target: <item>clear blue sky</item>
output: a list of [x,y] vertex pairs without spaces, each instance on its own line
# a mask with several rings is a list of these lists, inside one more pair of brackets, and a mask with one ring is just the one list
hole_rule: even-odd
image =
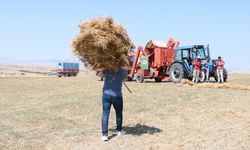
[[210,44],[212,56],[214,58],[220,55],[224,58],[226,65],[230,70],[245,71],[250,71],[250,0],[210,0],[206,1],[196,0],[169,1],[165,0],[136,0],[128,0],[124,1],[112,0],[70,0],[42,0],[38,1],[32,0],[0,0],[0,59],[7,58],[17,60],[28,60],[67,59],[72,55],[70,47],[71,42],[74,37],[79,31],[78,24],[82,21],[93,18],[104,16],[113,16],[116,21],[123,24],[127,29],[131,38],[135,44],[144,46],[149,39],[166,41],[171,37],[181,42],[181,45],[202,44]]

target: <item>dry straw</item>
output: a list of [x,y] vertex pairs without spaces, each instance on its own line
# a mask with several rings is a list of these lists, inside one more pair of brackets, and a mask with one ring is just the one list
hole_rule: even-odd
[[182,80],[181,81],[180,86],[192,86],[204,88],[212,88],[227,89],[233,89],[246,90],[250,90],[250,87],[248,86],[241,85],[237,84],[225,83],[221,84],[215,83],[206,83],[196,84],[189,80],[185,79],[184,79]]
[[84,22],[79,25],[80,29],[80,32],[73,41],[72,46],[73,51],[83,62],[88,63],[90,67],[94,70],[101,69],[108,69],[113,71],[117,71],[119,67],[127,66],[128,62],[128,52],[132,46],[132,42],[128,36],[126,29],[120,24],[115,23],[112,17],[105,17],[98,19],[94,19]]

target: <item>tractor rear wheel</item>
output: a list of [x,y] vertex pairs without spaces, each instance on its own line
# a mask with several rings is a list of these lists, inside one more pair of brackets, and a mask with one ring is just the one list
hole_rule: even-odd
[[[228,74],[226,69],[224,67],[223,74],[224,82],[228,81],[227,80]],[[216,70],[215,70],[214,74],[214,78],[216,82],[218,82],[218,78]]]
[[137,74],[136,76],[136,80],[138,83],[142,83],[144,80],[144,76],[140,74]]
[[224,67],[223,74],[224,82],[226,82],[228,74],[226,69]]
[[218,78],[216,70],[214,72],[214,78],[216,82],[218,82]]
[[183,77],[183,68],[182,64],[178,63],[176,63],[172,65],[170,69],[170,74],[171,80],[175,83],[180,83],[180,82]]

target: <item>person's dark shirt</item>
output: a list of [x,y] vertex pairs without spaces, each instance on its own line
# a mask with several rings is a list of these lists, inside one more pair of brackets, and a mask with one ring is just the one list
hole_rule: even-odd
[[114,72],[107,70],[104,71],[105,77],[103,89],[103,92],[106,94],[108,94],[112,96],[122,96],[122,92],[121,91],[122,87],[122,83],[124,79],[126,79],[128,75],[127,71],[122,68],[118,68],[120,69],[116,72]]

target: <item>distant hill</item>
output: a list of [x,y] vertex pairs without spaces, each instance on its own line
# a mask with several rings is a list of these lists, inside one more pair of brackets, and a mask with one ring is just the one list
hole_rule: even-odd
[[56,63],[60,60],[13,60],[6,58],[2,58],[1,56],[0,61],[0,63],[3,64],[11,64],[26,65],[32,65],[47,66],[56,66]]
[[[57,63],[61,61],[66,61],[64,60],[56,60],[52,59],[44,60],[13,60],[8,58],[2,57],[0,57],[0,77],[3,76],[43,76],[49,72],[54,72],[56,69]],[[88,69],[87,70],[81,62],[80,64],[80,72],[85,74]],[[76,62],[78,61],[74,61],[72,62]]]
[[36,66],[40,67],[38,66],[44,67],[55,68],[58,62],[62,61],[69,62],[75,62],[80,63],[80,69],[84,70],[85,68],[83,63],[82,63],[77,59],[71,60],[71,61],[60,59],[47,59],[41,60],[43,59],[39,60],[17,60],[11,59],[4,57],[0,57],[0,64],[14,65],[23,66],[21,65],[28,66]]

